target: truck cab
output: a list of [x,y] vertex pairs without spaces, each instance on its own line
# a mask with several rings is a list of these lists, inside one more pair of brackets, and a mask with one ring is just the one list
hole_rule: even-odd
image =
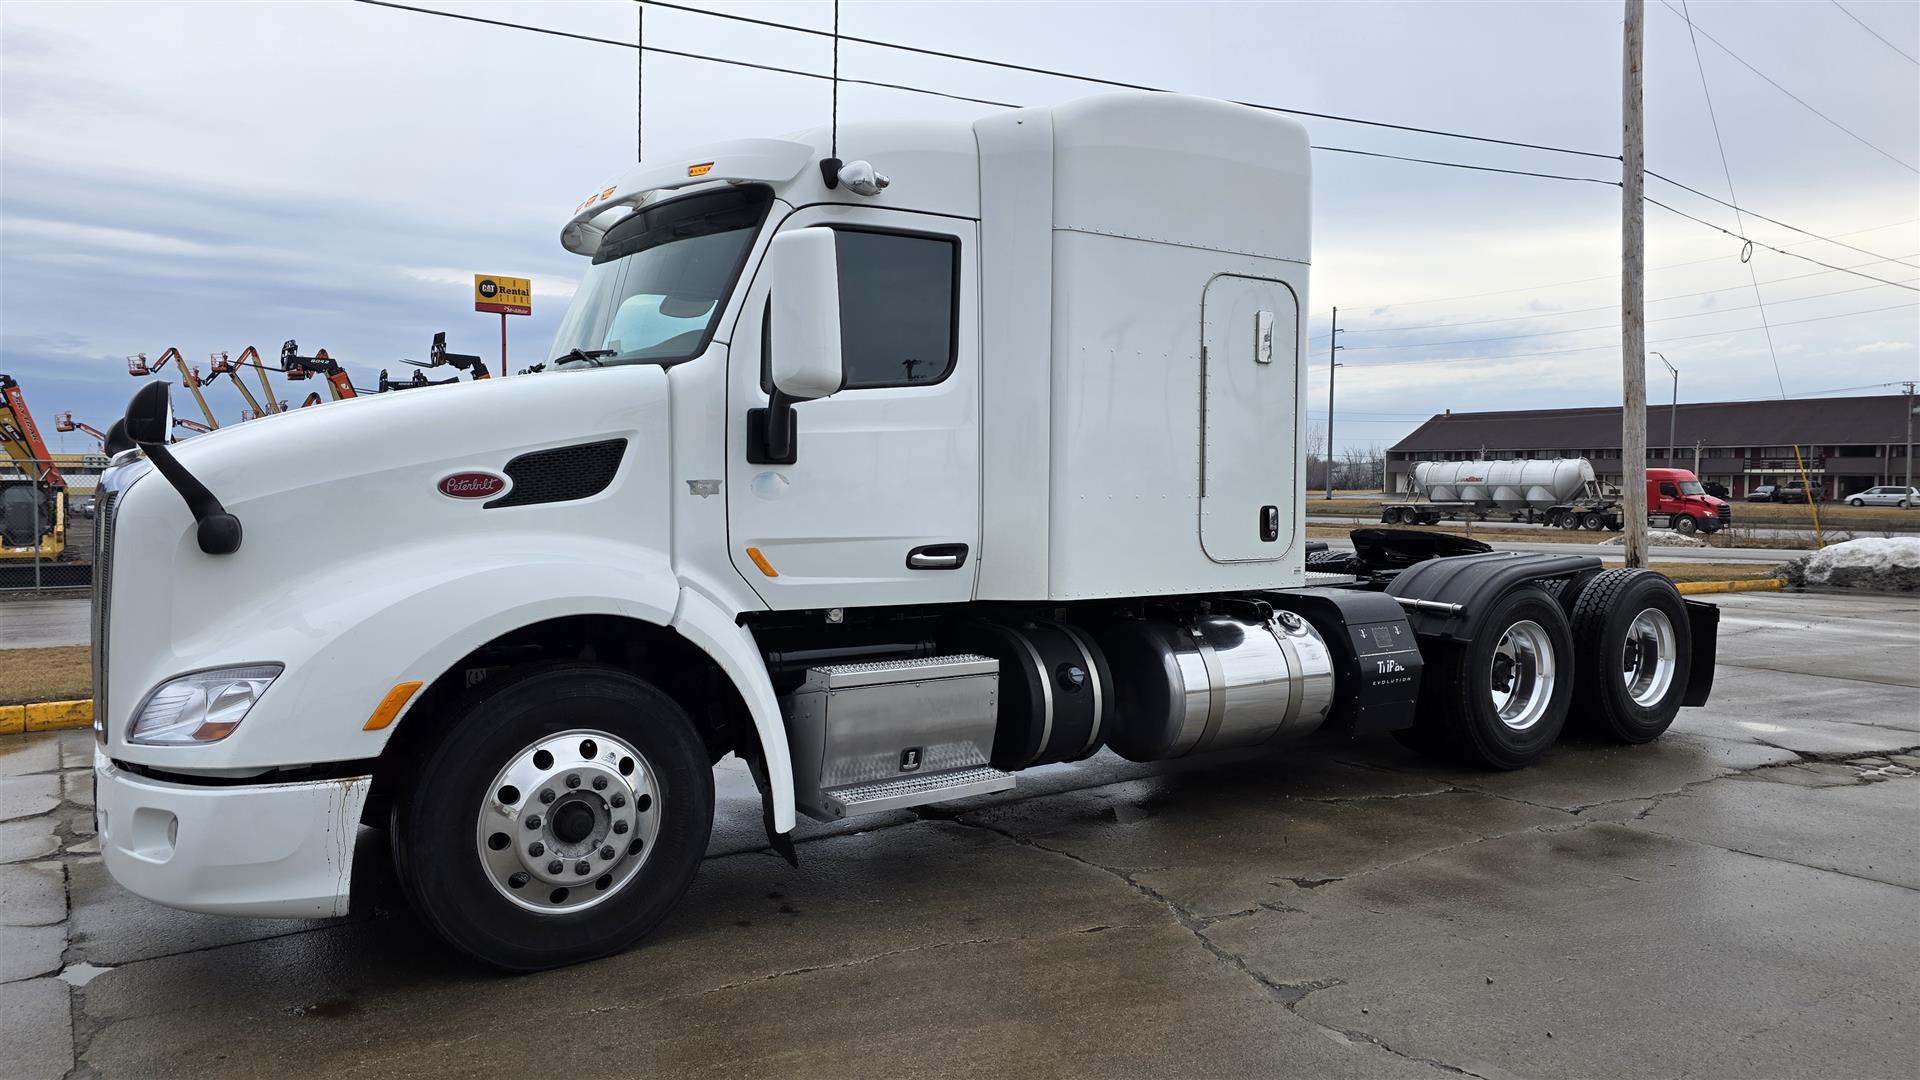
[[143,387],[124,419],[131,440],[101,480],[94,603],[99,831],[108,870],[133,892],[192,911],[299,917],[345,913],[359,825],[388,827],[402,886],[424,922],[460,950],[512,971],[571,963],[632,946],[672,908],[698,868],[713,819],[712,764],[735,754],[760,783],[769,849],[792,861],[798,816],[835,820],[1013,788],[1019,771],[1110,751],[1140,761],[1385,733],[1479,768],[1517,769],[1547,752],[1570,721],[1628,743],[1652,740],[1710,689],[1715,613],[1646,571],[1604,571],[1597,556],[1496,554],[1374,535],[1309,581],[1302,505],[1311,175],[1305,129],[1272,113],[1171,94],[1113,94],[961,124],[862,125],[717,144],[645,161],[575,206],[560,231],[583,276],[542,373],[366,397],[268,417],[174,446],[165,388]]
[[1689,470],[1649,468],[1646,472],[1646,498],[1649,518],[1656,521],[1664,518],[1668,527],[1684,535],[1716,532],[1732,523],[1731,504],[1724,499],[1709,495],[1697,477]]

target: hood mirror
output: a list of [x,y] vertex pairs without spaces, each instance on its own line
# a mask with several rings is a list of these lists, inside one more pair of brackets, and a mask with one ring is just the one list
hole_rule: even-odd
[[163,380],[143,386],[132,398],[123,421],[118,425],[126,437],[137,445],[163,444],[171,441],[174,418],[170,397],[170,383]]

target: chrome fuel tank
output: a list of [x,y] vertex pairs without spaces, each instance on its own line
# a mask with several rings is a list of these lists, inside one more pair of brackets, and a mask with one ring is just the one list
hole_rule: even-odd
[[1108,746],[1132,761],[1150,761],[1212,750],[1251,746],[1303,736],[1317,730],[1329,714],[1334,688],[1332,656],[1313,627],[1291,612],[1278,612],[1265,623],[1217,614],[1186,623],[1151,618],[1113,624],[1099,636],[1113,673],[1118,708]]

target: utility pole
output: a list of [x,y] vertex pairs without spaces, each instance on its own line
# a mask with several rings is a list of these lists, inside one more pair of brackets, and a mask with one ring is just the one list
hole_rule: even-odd
[[1622,497],[1624,505],[1624,563],[1629,568],[1646,567],[1647,523],[1645,480],[1645,438],[1646,416],[1643,255],[1644,240],[1642,74],[1644,0],[1625,0],[1623,54],[1622,158],[1623,162],[1622,281],[1623,381]]
[[1324,498],[1329,501],[1333,498],[1334,486],[1333,466],[1335,455],[1333,440],[1334,422],[1334,394],[1336,369],[1342,365],[1334,361],[1335,354],[1345,347],[1337,344],[1337,336],[1341,331],[1337,325],[1337,306],[1332,311],[1332,321],[1329,337],[1329,408],[1327,428],[1325,491]]
[[1702,442],[1697,439],[1694,445],[1693,462],[1693,472],[1697,480],[1700,476],[1700,461],[1702,453]]
[[[1906,391],[1906,442],[1904,459],[1905,469],[1905,486],[1911,491],[1913,484],[1912,477],[1913,455],[1913,429],[1914,401],[1916,386],[1916,381],[1908,381],[1904,383]],[[1910,500],[1909,509],[1913,508]]]

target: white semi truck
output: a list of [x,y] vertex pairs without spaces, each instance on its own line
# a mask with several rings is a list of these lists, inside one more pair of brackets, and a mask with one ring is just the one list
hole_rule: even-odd
[[1603,570],[1594,556],[1447,552],[1446,538],[1370,529],[1354,556],[1318,555],[1310,584],[1303,528],[1304,321],[1309,265],[1310,149],[1299,124],[1248,108],[1172,95],[1121,94],[956,123],[841,127],[833,160],[827,132],[722,143],[643,163],[581,204],[561,234],[584,272],[544,372],[287,412],[172,446],[165,388],[136,394],[100,492],[95,608],[98,826],[107,867],[131,891],[191,911],[288,917],[343,914],[362,825],[388,827],[398,876],[422,919],[458,948],[504,969],[542,969],[628,948],[675,905],[701,861],[713,815],[712,765],[734,753],[762,784],[769,844],[790,859],[797,815],[836,819],[1009,789],[1021,769],[1113,751],[1143,762],[1324,734],[1383,734],[1487,768],[1519,768],[1550,748],[1570,718],[1627,743],[1652,740],[1711,687],[1717,615],[1653,573]]

